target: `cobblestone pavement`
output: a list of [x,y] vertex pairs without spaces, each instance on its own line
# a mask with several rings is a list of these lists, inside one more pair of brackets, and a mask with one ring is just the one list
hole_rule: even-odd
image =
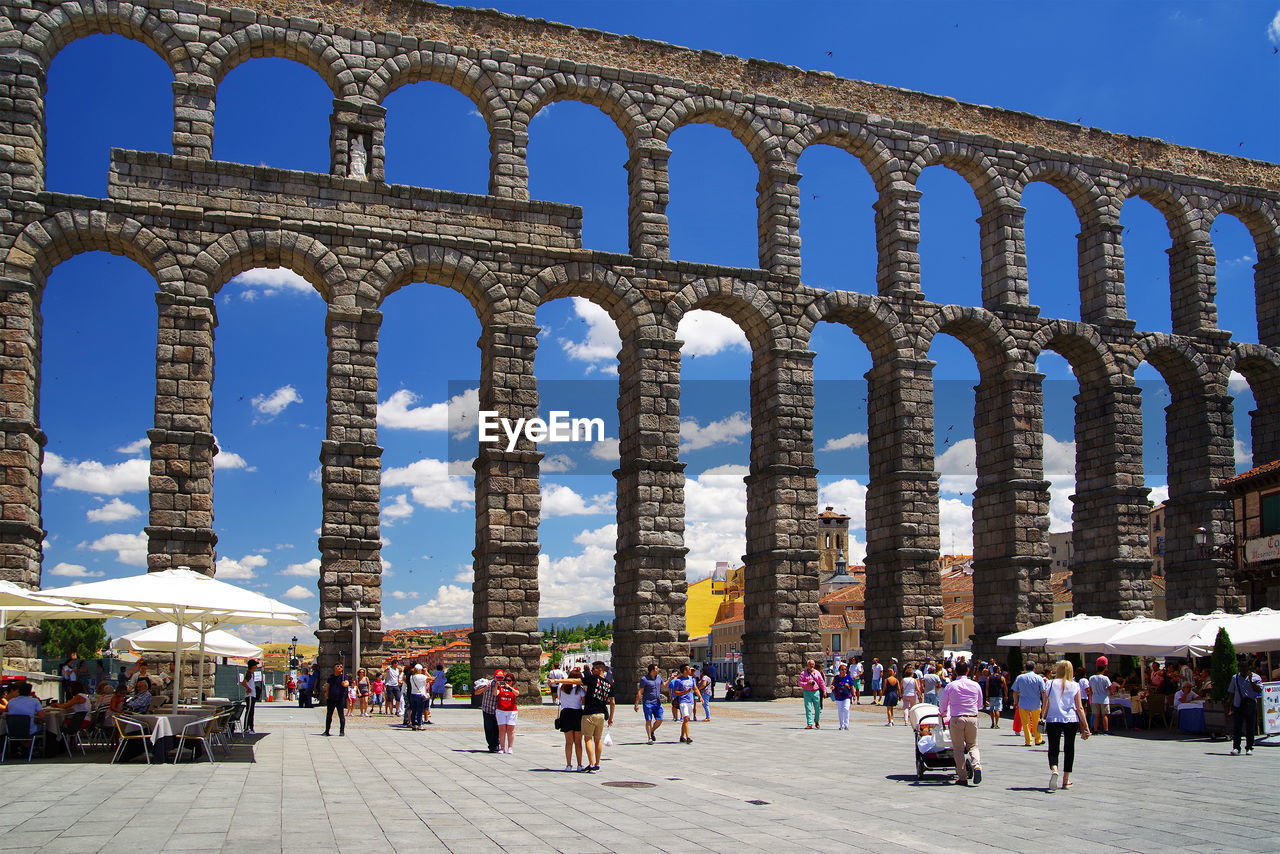
[[91,854],[96,851],[340,852],[603,852],[980,851],[1060,852],[1279,851],[1280,744],[1261,742],[1253,756],[1229,757],[1229,743],[1145,733],[1098,737],[1078,746],[1074,788],[1049,795],[1045,748],[1028,748],[1008,728],[979,730],[985,779],[977,788],[948,785],[951,775],[938,772],[916,781],[909,727],[885,727],[882,709],[856,709],[850,731],[837,731],[832,713],[821,730],[805,731],[798,700],[770,704],[713,704],[713,722],[695,724],[693,745],[675,743],[679,729],[668,720],[655,746],[645,744],[641,719],[628,705],[619,708],[613,737],[599,774],[563,773],[562,735],[552,729],[553,708],[522,710],[514,755],[487,754],[477,711],[455,706],[433,712],[434,724],[421,733],[402,730],[385,717],[354,718],[344,739],[320,736],[323,711],[265,704],[256,713],[259,731],[225,761],[171,766],[109,765],[107,754],[0,765],[0,826],[8,852]]

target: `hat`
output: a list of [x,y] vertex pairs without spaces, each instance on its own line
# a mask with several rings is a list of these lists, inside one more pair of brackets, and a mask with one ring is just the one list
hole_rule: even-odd
[[494,678],[505,678],[505,672],[500,669],[495,671]]
[[414,666],[415,671],[423,671],[423,665],[419,663]]
[[1108,660],[1106,656],[1099,656],[1096,660],[1096,667],[1101,668],[1108,666]]

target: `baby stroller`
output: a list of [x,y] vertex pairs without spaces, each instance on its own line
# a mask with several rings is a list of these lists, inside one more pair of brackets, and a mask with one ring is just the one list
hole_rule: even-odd
[[[949,732],[943,724],[938,707],[931,704],[917,703],[908,711],[908,720],[913,733],[913,748],[917,779],[923,779],[926,769],[954,771],[955,767]],[[970,762],[966,757],[966,776],[972,776]]]

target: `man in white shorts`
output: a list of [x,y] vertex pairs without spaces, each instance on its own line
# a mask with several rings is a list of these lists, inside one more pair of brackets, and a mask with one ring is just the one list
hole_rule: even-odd
[[681,723],[681,743],[692,744],[692,739],[689,734],[689,723],[691,719],[695,719],[695,713],[696,704],[700,696],[697,683],[692,675],[690,664],[684,664],[681,668],[679,676],[670,682],[670,690],[673,700],[676,704],[676,715]]

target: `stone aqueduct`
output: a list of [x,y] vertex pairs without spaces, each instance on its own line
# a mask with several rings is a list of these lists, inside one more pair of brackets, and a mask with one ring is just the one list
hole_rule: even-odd
[[[405,0],[262,2],[257,10],[186,2],[0,0],[0,141],[3,458],[0,464],[0,577],[38,586],[41,572],[39,380],[42,288],[52,267],[82,251],[103,250],[131,257],[157,279],[156,411],[151,441],[149,567],[214,569],[212,382],[216,293],[231,277],[256,266],[286,266],[303,275],[328,301],[328,432],[321,446],[323,500],[320,637],[325,658],[350,641],[338,604],[380,604],[377,344],[383,298],[410,282],[428,280],[466,295],[483,325],[481,405],[518,418],[535,412],[535,311],[544,300],[576,294],[606,307],[621,331],[615,668],[625,675],[651,657],[666,665],[686,656],[683,467],[679,459],[679,319],[692,309],[716,310],[738,322],[752,346],[744,665],[764,696],[786,695],[800,659],[817,647],[817,547],[811,331],[821,320],[847,325],[871,351],[866,652],[880,656],[936,653],[942,642],[930,342],[941,331],[962,339],[979,362],[976,417],[978,484],[974,499],[976,649],[990,652],[996,636],[1049,615],[1048,488],[1042,469],[1042,389],[1035,358],[1047,348],[1065,356],[1076,373],[1075,608],[1115,617],[1146,613],[1151,602],[1136,366],[1152,363],[1169,383],[1168,611],[1241,606],[1226,561],[1201,556],[1189,533],[1200,524],[1225,532],[1230,510],[1219,483],[1233,472],[1231,371],[1245,375],[1259,404],[1251,419],[1255,461],[1280,458],[1280,167],[786,67],[536,21]],[[49,193],[44,186],[44,74],[58,51],[75,39],[107,31],[143,42],[174,71],[172,154],[114,151],[107,199]],[[473,669],[513,668],[528,685],[537,678],[539,458],[535,447],[486,448],[477,456]],[[218,82],[237,64],[257,56],[284,56],[315,69],[334,90],[330,174],[290,172],[211,159]],[[758,163],[759,269],[737,269],[669,260],[667,216],[669,134],[690,121],[727,127]],[[630,254],[583,250],[579,208],[528,200],[526,152],[531,117],[561,98],[590,102],[614,120],[628,143]],[[438,80],[468,94],[487,121],[491,143],[490,194],[475,196],[384,184],[384,98],[403,83]],[[864,164],[876,184],[877,293],[824,290],[801,279],[797,158],[815,143],[841,147]],[[981,204],[982,306],[937,305],[922,299],[916,176],[941,163],[966,177]],[[1032,181],[1048,182],[1069,197],[1079,215],[1080,318],[1044,318],[1029,301],[1020,195]],[[1138,331],[1127,315],[1119,208],[1132,195],[1151,201],[1168,219],[1173,334]],[[1242,219],[1255,238],[1258,344],[1235,343],[1217,327],[1211,224],[1223,213]],[[357,137],[369,152],[367,181],[347,177]]]

